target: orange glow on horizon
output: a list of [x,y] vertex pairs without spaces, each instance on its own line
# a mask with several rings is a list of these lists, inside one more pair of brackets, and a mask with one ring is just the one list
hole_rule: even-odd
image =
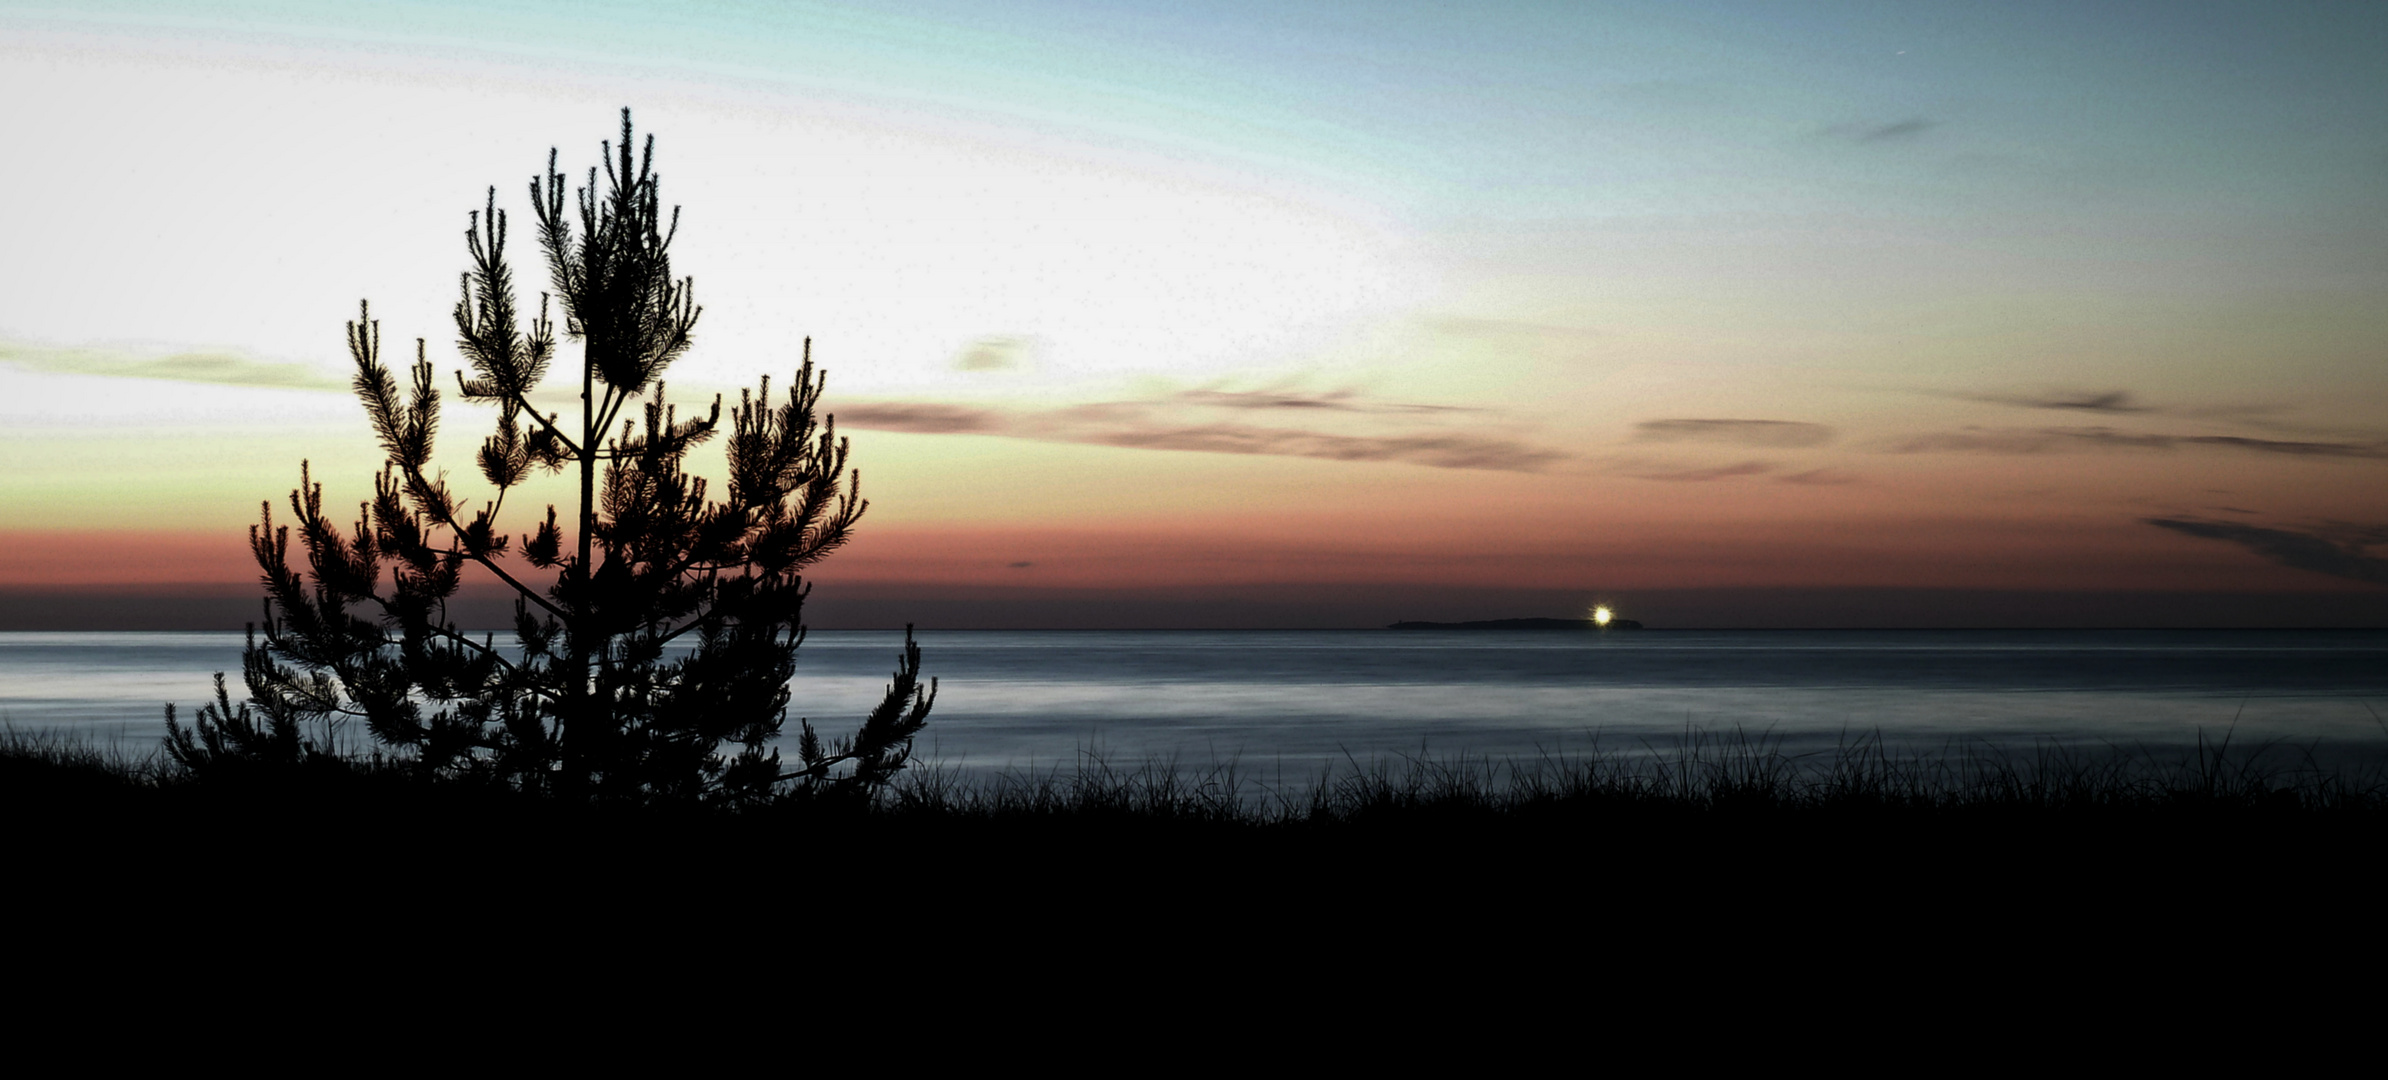
[[[1092,523],[1034,528],[991,526],[870,526],[807,575],[832,589],[841,583],[1042,589],[1141,589],[1277,583],[1585,590],[1790,587],[2340,591],[2364,587],[2250,558],[2238,550],[2121,521],[2093,530],[2074,524],[1952,520],[1754,524],[1738,529],[1687,530],[1675,525],[1617,526],[1592,534],[1525,528],[1503,540],[1482,534],[1453,536],[1428,525],[1344,532],[1333,523],[1239,523],[1243,528]],[[254,583],[257,577],[243,529],[186,532],[0,530],[0,588]],[[487,576],[468,568],[468,584]],[[293,541],[293,564],[304,558]]]

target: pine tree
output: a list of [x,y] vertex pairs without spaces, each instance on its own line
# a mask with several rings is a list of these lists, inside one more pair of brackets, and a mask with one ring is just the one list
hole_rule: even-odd
[[[935,698],[909,631],[886,697],[852,736],[827,743],[803,720],[793,766],[769,746],[782,733],[808,586],[799,572],[845,544],[867,506],[832,418],[818,411],[824,385],[807,340],[792,385],[775,397],[768,378],[730,409],[723,490],[683,471],[689,452],[721,435],[722,399],[701,418],[682,419],[664,396],[663,371],[688,349],[700,313],[689,278],[673,278],[668,254],[680,213],[662,214],[652,135],[635,158],[629,109],[619,138],[569,204],[554,150],[529,191],[553,290],[524,325],[505,254],[508,219],[494,198],[467,219],[468,268],[454,312],[459,347],[472,371],[455,376],[461,397],[498,407],[497,429],[480,444],[476,463],[495,496],[472,507],[432,465],[442,394],[420,338],[404,390],[381,357],[380,328],[365,305],[347,330],[355,385],[388,460],[349,530],[325,516],[322,489],[305,464],[290,503],[305,565],[291,564],[290,525],[276,525],[270,503],[249,538],[267,590],[263,627],[252,626],[242,668],[250,700],[236,707],[222,688],[187,730],[168,717],[170,754],[189,768],[338,757],[347,723],[359,720],[380,750],[430,777],[474,777],[575,799],[752,802],[793,795],[870,792],[903,768]],[[516,596],[512,646],[461,631],[447,611],[468,572],[494,577]],[[537,470],[575,472],[579,505],[562,521],[555,506],[518,542],[497,524],[507,495]],[[551,302],[562,308],[564,338],[581,345],[577,421],[534,409],[530,397],[558,356]]]

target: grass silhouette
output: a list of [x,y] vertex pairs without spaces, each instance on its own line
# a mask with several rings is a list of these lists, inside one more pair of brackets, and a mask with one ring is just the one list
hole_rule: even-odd
[[126,754],[50,733],[0,731],[0,810],[11,824],[8,865],[27,920],[150,922],[160,913],[273,950],[314,949],[299,923],[343,921],[480,955],[564,946],[588,957],[685,954],[690,936],[762,934],[796,956],[866,968],[903,961],[949,971],[996,945],[1027,950],[997,985],[1089,991],[1094,979],[1180,979],[1159,957],[1223,966],[1318,954],[1381,978],[1452,986],[1560,972],[1621,990],[1646,981],[1618,964],[1658,965],[1685,948],[1716,962],[1790,972],[1795,950],[1818,946],[1873,980],[1958,956],[1993,967],[2058,954],[2142,957],[2225,939],[2244,952],[2267,927],[2368,926],[2378,893],[2388,782],[2371,767],[2322,768],[2304,748],[2207,739],[2181,753],[2064,745],[1904,754],[1868,735],[1816,756],[1792,755],[1766,733],[1688,731],[1675,741],[1516,760],[1419,755],[1356,759],[1291,779],[1226,762],[1114,761],[1092,752],[1043,770],[976,770],[925,762],[871,801],[791,799],[757,807],[571,802],[506,786],[429,781],[397,762],[323,759],[306,768],[194,777],[161,755]]
[[[2199,732],[2194,745],[2176,750],[2044,742],[2023,749],[1971,742],[1937,753],[1896,749],[1874,732],[1845,737],[1831,752],[1798,754],[1771,732],[1688,729],[1676,740],[1520,759],[1420,754],[1356,758],[1302,776],[1264,775],[1232,759],[1197,767],[1157,758],[1127,764],[1091,750],[1045,769],[969,769],[934,760],[921,762],[869,801],[790,798],[766,805],[702,810],[704,816],[764,825],[786,817],[827,814],[894,827],[966,822],[1031,826],[1058,823],[1128,829],[1193,825],[1252,834],[1462,825],[1495,829],[1609,825],[1617,820],[1868,819],[1914,823],[1992,817],[2016,820],[2112,817],[2341,817],[2388,820],[2388,772],[2380,764],[2324,766],[2309,748],[2275,742],[2249,746]],[[311,798],[366,805],[384,801],[420,809],[452,804],[614,824],[700,812],[650,803],[594,806],[505,786],[430,776],[397,758],[358,756],[199,774],[162,754],[132,754],[56,732],[0,730],[0,769],[11,805],[25,809],[56,800],[135,805]]]

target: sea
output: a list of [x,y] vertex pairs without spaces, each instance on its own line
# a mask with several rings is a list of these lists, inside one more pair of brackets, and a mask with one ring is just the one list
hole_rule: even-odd
[[[2026,753],[2053,746],[2167,755],[2220,746],[2315,762],[2388,761],[2388,630],[1758,631],[1648,630],[1620,631],[925,631],[917,635],[938,694],[918,756],[952,769],[1030,772],[1158,763],[1195,771],[1227,765],[1264,778],[1413,760],[1514,762],[1612,754],[1674,753],[1695,740],[1739,739],[1792,755],[1823,755],[1868,739],[1908,754]],[[0,724],[21,733],[58,734],[135,756],[153,751],[164,732],[163,705],[176,702],[187,719],[211,694],[211,675],[227,672],[234,699],[241,698],[239,633],[0,633]],[[803,716],[828,736],[852,729],[880,697],[903,644],[901,632],[813,631],[800,650],[787,731]]]

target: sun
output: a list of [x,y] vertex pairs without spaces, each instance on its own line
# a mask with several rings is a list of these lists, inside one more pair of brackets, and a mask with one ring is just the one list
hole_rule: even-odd
[[1611,609],[1603,604],[1593,607],[1591,614],[1591,620],[1598,626],[1605,627],[1612,621],[1613,613]]

